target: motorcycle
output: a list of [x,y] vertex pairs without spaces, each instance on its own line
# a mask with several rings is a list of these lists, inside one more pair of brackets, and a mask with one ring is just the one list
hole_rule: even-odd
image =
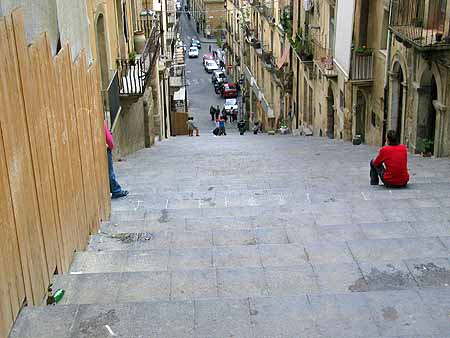
[[214,89],[216,94],[221,94],[222,88],[222,84],[217,82],[215,83],[214,84]]

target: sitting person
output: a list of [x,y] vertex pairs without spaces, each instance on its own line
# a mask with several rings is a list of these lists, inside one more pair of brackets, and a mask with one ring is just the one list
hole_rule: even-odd
[[383,182],[386,187],[405,187],[409,180],[409,175],[407,165],[407,150],[406,146],[402,144],[398,145],[396,132],[393,130],[388,131],[386,141],[387,145],[381,148],[377,157],[369,163],[371,168],[370,173],[371,185],[379,185],[379,178]]
[[194,119],[193,117],[189,117],[187,121],[188,128],[188,132],[189,136],[193,136],[193,132],[195,131],[196,132],[196,136],[199,136],[199,130],[194,123]]

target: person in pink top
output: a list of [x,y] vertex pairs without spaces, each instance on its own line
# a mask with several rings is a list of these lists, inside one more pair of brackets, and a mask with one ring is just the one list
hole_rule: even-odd
[[104,123],[104,127],[106,140],[108,160],[109,179],[111,198],[114,199],[127,196],[129,191],[123,190],[118,182],[117,182],[113,166],[112,150],[114,149],[114,143],[112,135],[107,125],[106,120]]

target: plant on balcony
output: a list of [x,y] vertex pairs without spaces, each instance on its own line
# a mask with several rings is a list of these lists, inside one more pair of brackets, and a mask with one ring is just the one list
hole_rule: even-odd
[[136,53],[135,51],[131,51],[128,56],[129,62],[131,66],[135,66],[136,62]]
[[372,54],[372,50],[367,48],[364,44],[363,46],[362,46],[355,48],[355,51],[356,55],[367,56]]
[[288,35],[291,35],[292,33],[292,17],[290,11],[290,7],[288,6],[289,7],[285,7],[282,13],[282,15],[280,19],[280,22],[283,29]]

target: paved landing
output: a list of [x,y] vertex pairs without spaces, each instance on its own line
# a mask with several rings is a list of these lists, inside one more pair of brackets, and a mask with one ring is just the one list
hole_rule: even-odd
[[340,338],[450,338],[450,161],[409,156],[411,183],[406,189],[393,190],[368,185],[368,161],[375,153],[374,149],[322,138],[239,134],[231,132],[227,137],[178,137],[137,153],[116,164],[117,175],[122,185],[131,191],[126,199],[114,201],[111,221],[103,225],[100,233],[93,236],[87,251],[78,253],[69,274],[55,277],[55,286],[67,289],[62,304],[53,307],[27,308],[22,312],[10,338],[86,337],[169,338],[181,337],[234,338]]

